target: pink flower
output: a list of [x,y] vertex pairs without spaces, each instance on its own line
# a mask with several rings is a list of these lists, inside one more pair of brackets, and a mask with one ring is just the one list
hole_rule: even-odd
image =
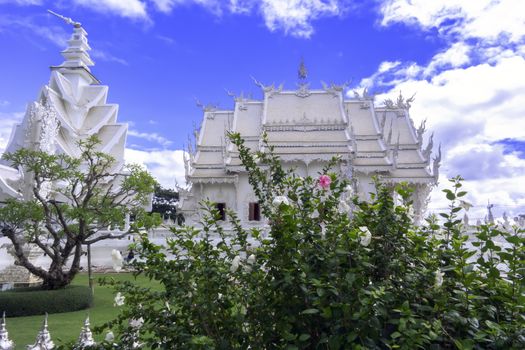
[[327,175],[321,175],[319,178],[318,182],[320,187],[324,189],[328,189],[330,185],[331,181],[331,178]]

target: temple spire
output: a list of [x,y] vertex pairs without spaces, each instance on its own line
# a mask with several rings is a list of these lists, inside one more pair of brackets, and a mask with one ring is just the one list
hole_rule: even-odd
[[94,65],[94,63],[87,52],[91,49],[88,43],[87,37],[87,33],[83,28],[80,22],[77,22],[68,17],[63,16],[52,11],[48,10],[49,13],[63,20],[64,22],[73,26],[73,33],[70,39],[67,41],[68,47],[63,51],[61,53],[65,60],[60,66],[53,68],[83,68],[89,72],[90,72],[89,67]]
[[305,82],[307,78],[308,74],[308,71],[304,63],[304,59],[302,57],[301,60],[298,70],[298,77],[300,82]]

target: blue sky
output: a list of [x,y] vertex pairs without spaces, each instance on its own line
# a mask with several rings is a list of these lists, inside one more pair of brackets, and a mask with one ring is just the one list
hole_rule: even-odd
[[[309,80],[314,87],[321,87],[321,81],[340,83],[351,81],[349,92],[366,87],[377,95],[376,104],[403,91],[408,96],[417,93],[411,113],[416,125],[426,118],[428,129],[435,132],[435,142],[443,144],[444,154],[441,185],[445,185],[447,176],[463,174],[477,210],[472,217],[482,217],[484,204],[490,200],[499,212],[506,211],[513,215],[525,212],[525,36],[525,7],[521,0],[488,1],[434,0],[372,0],[368,1],[324,0],[84,0],[58,1],[36,0],[0,0],[0,147],[5,146],[11,125],[22,117],[26,104],[36,97],[40,87],[49,80],[49,66],[62,63],[60,54],[71,31],[69,27],[45,11],[50,9],[81,22],[88,33],[94,62],[93,73],[110,88],[109,101],[120,105],[119,120],[131,123],[127,158],[144,163],[167,187],[183,175],[180,157],[182,145],[203,116],[194,99],[228,108],[234,103],[224,90],[261,96],[250,75],[267,84],[284,82],[286,87],[294,89],[299,61],[303,58],[309,71]],[[434,193],[431,207],[438,208],[444,205]]]

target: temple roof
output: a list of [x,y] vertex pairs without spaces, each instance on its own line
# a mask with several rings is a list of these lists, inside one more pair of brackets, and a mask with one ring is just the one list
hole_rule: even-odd
[[307,163],[316,160],[328,160],[335,155],[339,155],[349,162],[355,171],[367,174],[377,172],[394,181],[410,181],[430,183],[436,181],[429,169],[429,155],[423,154],[420,136],[414,127],[407,108],[390,107],[375,107],[373,98],[366,96],[345,99],[342,88],[332,85],[321,90],[310,90],[306,81],[301,81],[297,90],[283,90],[282,86],[265,86],[255,81],[263,89],[264,97],[261,101],[236,97],[233,110],[205,111],[195,151],[189,160],[187,177],[190,182],[194,179],[200,182],[213,181],[212,177],[232,175],[243,171],[236,148],[228,142],[227,132],[239,132],[245,140],[245,144],[255,151],[260,149],[262,132],[266,132],[268,141],[282,161],[302,161]]

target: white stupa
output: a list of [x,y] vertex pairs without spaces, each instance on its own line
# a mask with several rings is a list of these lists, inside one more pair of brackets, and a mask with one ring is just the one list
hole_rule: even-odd
[[[54,154],[62,153],[72,156],[79,156],[78,141],[96,135],[101,142],[99,149],[115,158],[115,170],[120,169],[124,163],[124,152],[127,133],[127,124],[117,123],[118,104],[107,104],[108,87],[100,84],[99,80],[91,73],[90,67],[94,65],[88,53],[90,49],[87,38],[87,33],[79,23],[58,15],[68,23],[73,24],[73,33],[68,42],[68,47],[61,53],[65,60],[61,65],[51,67],[51,75],[49,83],[42,88],[36,101],[30,103],[22,122],[13,128],[6,152],[13,152],[21,148],[40,150]],[[12,168],[3,158],[0,162],[0,201],[10,198],[27,198],[31,196],[29,183],[30,179],[24,177],[24,170]]]

